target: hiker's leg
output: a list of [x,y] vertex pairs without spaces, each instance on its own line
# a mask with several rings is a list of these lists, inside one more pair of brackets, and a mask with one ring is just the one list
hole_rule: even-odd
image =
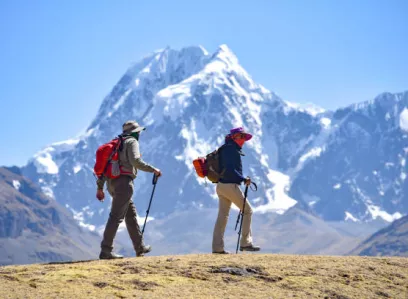
[[113,249],[113,241],[116,235],[118,228],[120,224],[123,220],[128,210],[129,205],[133,192],[133,188],[132,181],[131,177],[127,176],[121,176],[116,179],[111,181],[111,185],[110,187],[113,197],[111,210],[108,221],[106,225],[101,245],[102,251],[107,252],[111,252]]
[[133,244],[133,246],[136,252],[138,252],[141,247],[143,247],[143,243],[142,234],[139,225],[137,221],[137,212],[134,204],[133,201],[130,201],[129,208],[126,213],[125,220],[128,232]]
[[218,191],[224,187],[219,185],[223,183],[218,183],[217,188],[217,193],[219,197],[219,207],[218,216],[215,225],[213,234],[212,251],[215,252],[220,252],[224,251],[224,235],[226,226],[228,221],[230,208],[231,206],[231,202],[221,194],[223,193]]
[[[242,234],[240,242],[240,246],[244,247],[252,244],[252,237],[251,226],[252,212],[253,214],[252,207],[247,199],[245,206],[242,227]],[[228,198],[242,211],[245,198],[239,186],[235,184],[233,185],[231,184],[228,189]]]

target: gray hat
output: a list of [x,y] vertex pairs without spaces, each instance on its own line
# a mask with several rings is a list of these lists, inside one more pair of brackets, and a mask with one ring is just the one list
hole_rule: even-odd
[[138,132],[140,132],[146,129],[146,128],[141,126],[135,121],[127,121],[123,124],[122,129],[123,127],[123,133],[129,133],[127,134]]

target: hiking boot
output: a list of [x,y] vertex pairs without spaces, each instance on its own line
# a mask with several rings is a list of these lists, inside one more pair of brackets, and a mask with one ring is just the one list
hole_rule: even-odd
[[254,252],[256,251],[260,251],[260,247],[259,246],[255,246],[252,244],[251,244],[247,246],[242,247],[244,246],[240,246],[240,251],[250,251]]
[[101,252],[99,256],[99,259],[122,259],[123,257],[124,256],[114,253],[110,252],[106,252],[102,251]]
[[136,255],[137,257],[141,257],[150,252],[152,249],[150,245],[146,245],[138,249]]
[[222,251],[214,251],[211,253],[216,254],[230,254],[230,252],[224,250]]

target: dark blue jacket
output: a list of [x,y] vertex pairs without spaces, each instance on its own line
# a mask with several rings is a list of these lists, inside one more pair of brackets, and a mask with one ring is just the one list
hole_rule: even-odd
[[240,157],[244,155],[241,151],[241,147],[232,140],[227,140],[220,150],[220,167],[222,175],[220,182],[223,183],[230,183],[241,184],[245,179],[242,173],[242,161]]

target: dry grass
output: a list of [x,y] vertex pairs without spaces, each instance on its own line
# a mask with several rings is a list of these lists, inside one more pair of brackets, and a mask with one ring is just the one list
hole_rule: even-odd
[[[269,255],[241,254],[228,256],[206,255],[166,256],[137,258],[109,261],[95,261],[79,263],[55,264],[41,264],[26,266],[14,266],[0,267],[0,298],[295,298],[408,298],[408,258],[335,257],[327,256]],[[224,267],[246,269],[245,277],[219,271]]]

